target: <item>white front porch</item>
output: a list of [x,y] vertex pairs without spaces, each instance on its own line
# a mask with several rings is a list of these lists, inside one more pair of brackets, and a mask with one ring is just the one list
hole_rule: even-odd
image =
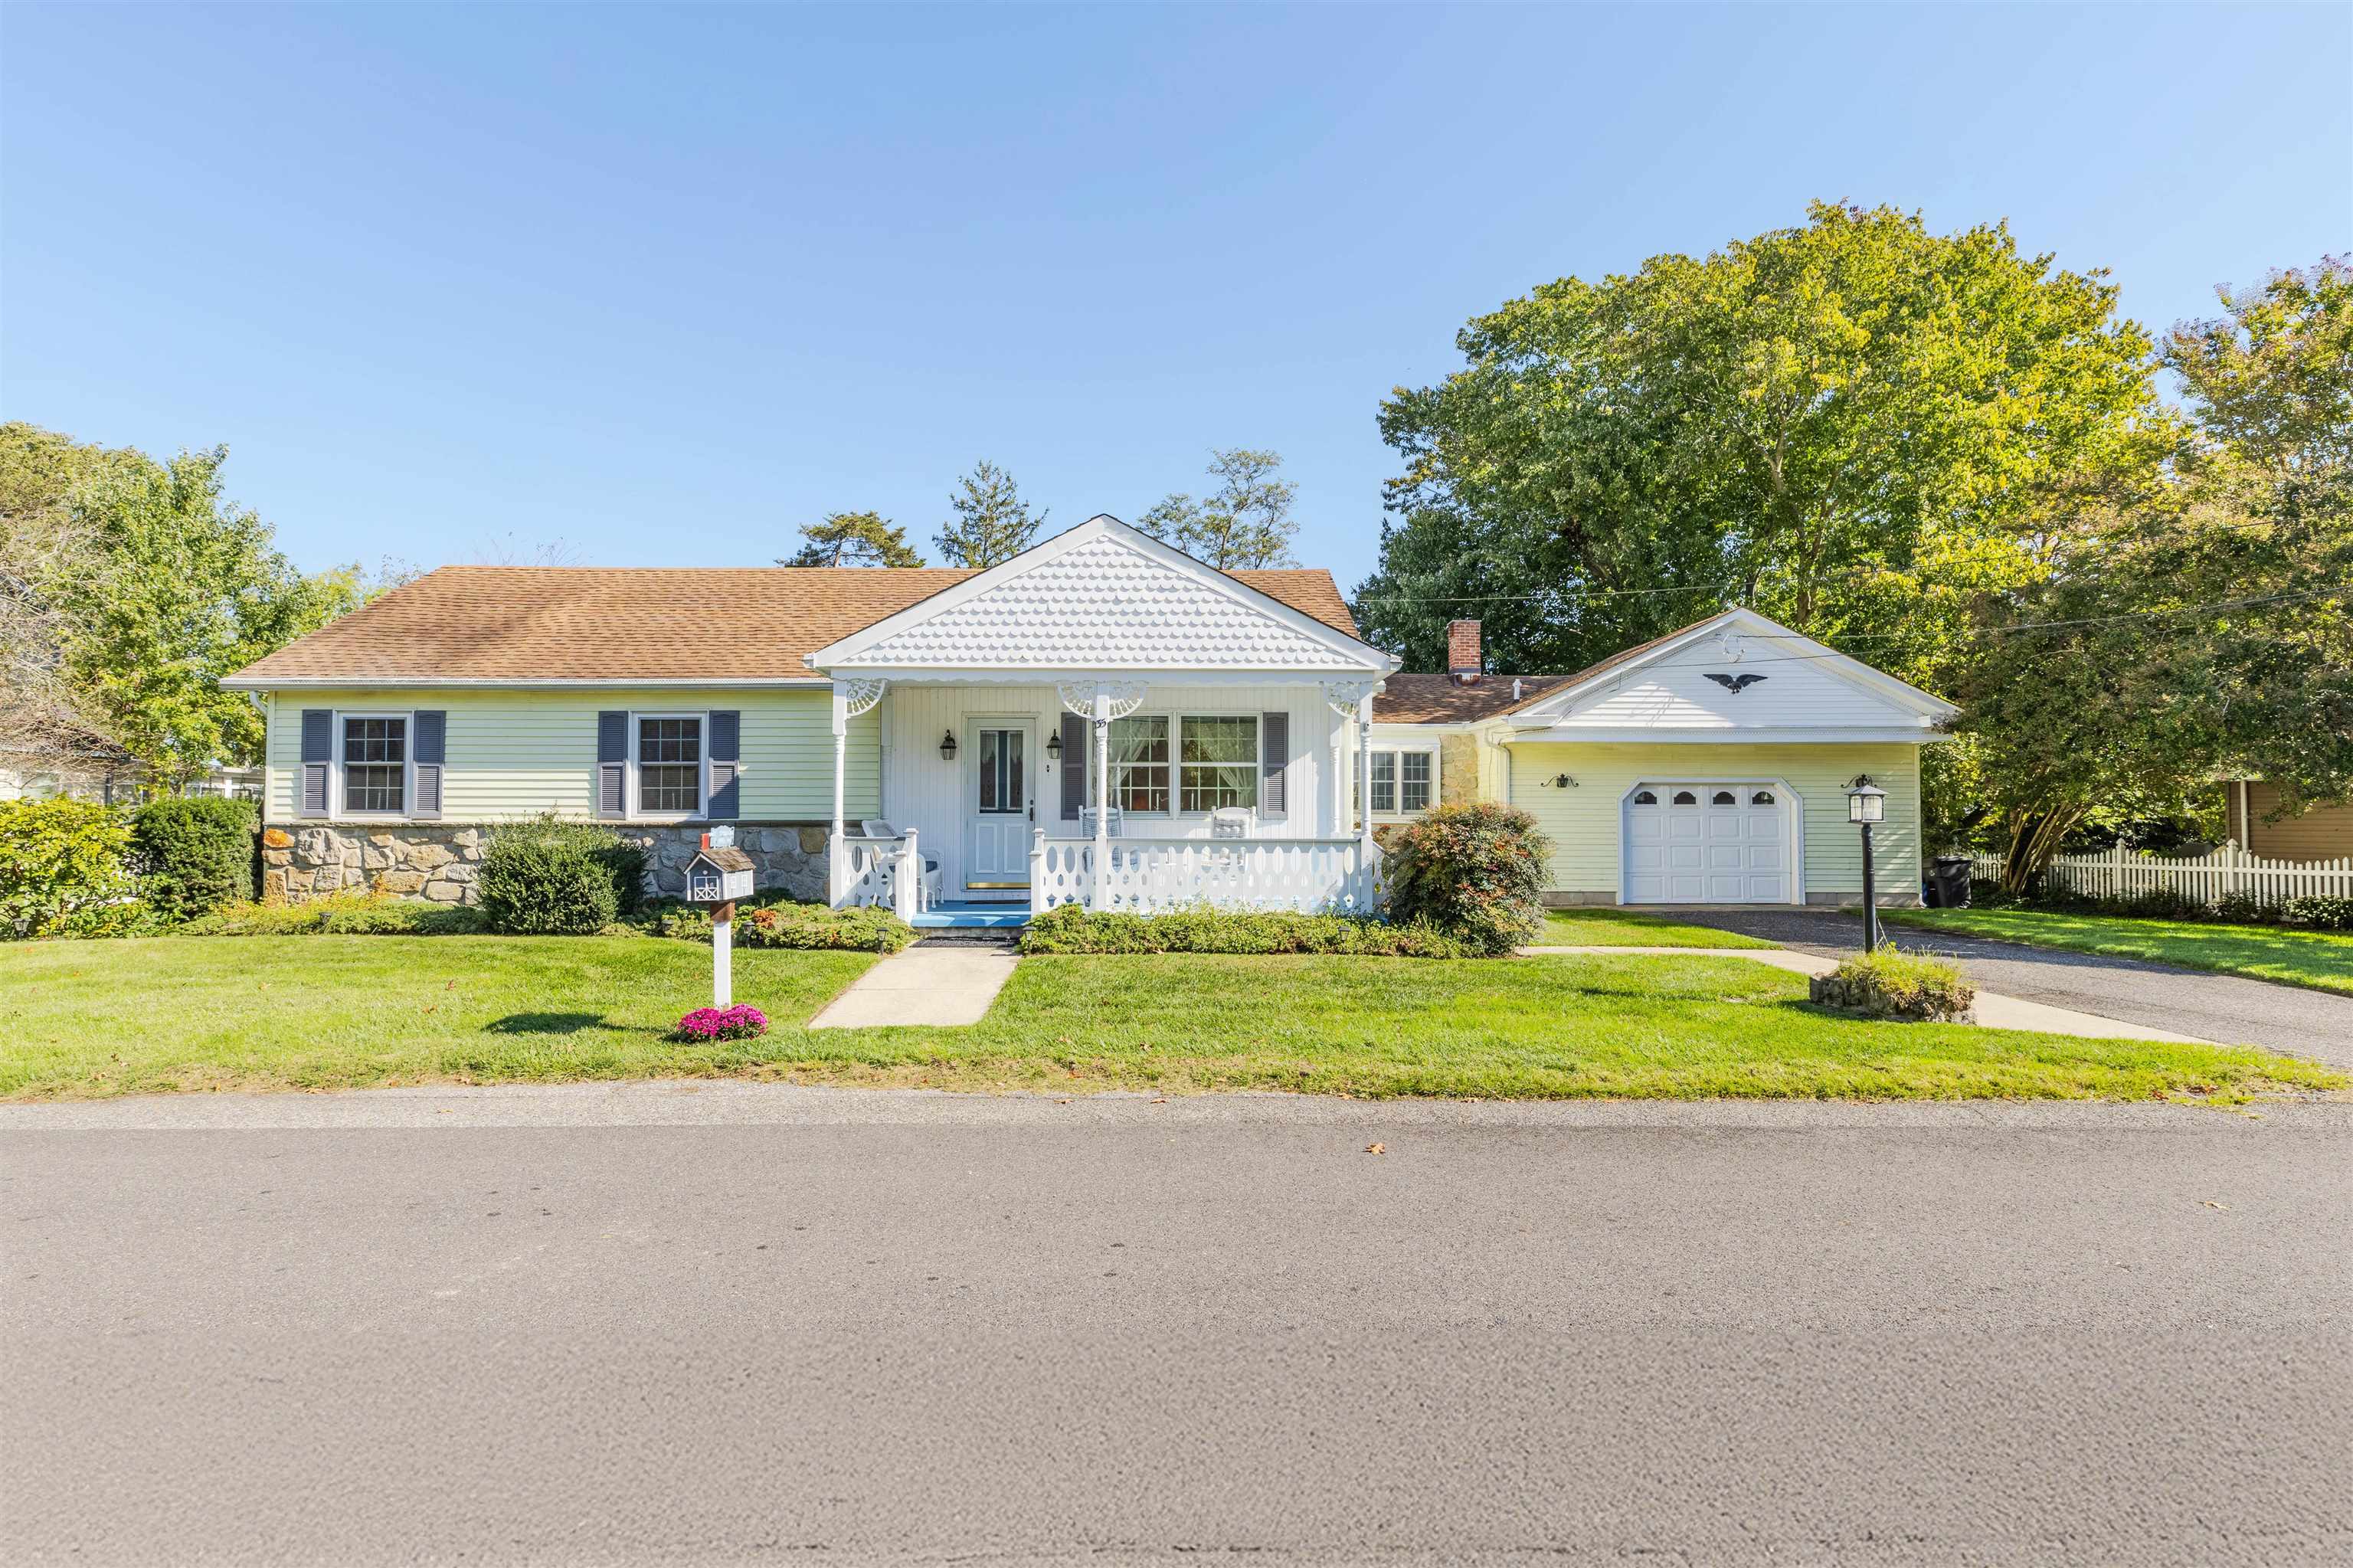
[[[1369,913],[1382,905],[1379,855],[1369,836],[1362,759],[1375,682],[1192,672],[1039,682],[838,676],[834,683],[836,809],[828,876],[832,904],[888,906],[908,919],[949,906],[976,913],[965,924],[1000,924],[985,914],[1040,912],[1067,904],[1145,914],[1198,906]],[[855,717],[873,713],[881,816],[862,821],[843,814]]]

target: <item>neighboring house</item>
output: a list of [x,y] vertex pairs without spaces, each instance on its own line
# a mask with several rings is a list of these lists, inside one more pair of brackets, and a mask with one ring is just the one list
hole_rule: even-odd
[[0,800],[69,799],[130,805],[146,799],[146,769],[126,751],[111,741],[76,726],[38,730],[31,741],[0,743]]
[[[1861,881],[1816,825],[1844,814],[1843,779],[1870,770],[1891,793],[1887,863],[1908,868],[1916,849],[1916,750],[1945,705],[1858,664],[1771,663],[1788,634],[1755,616],[1738,623],[1774,683],[1715,705],[1672,638],[1584,676],[1524,688],[1525,705],[1488,700],[1509,684],[1397,675],[1398,661],[1362,641],[1329,573],[1315,569],[1220,572],[1101,515],[987,571],[862,568],[654,569],[443,567],[255,663],[227,683],[260,694],[268,715],[264,863],[269,891],[291,897],[364,885],[450,902],[470,898],[486,828],[545,813],[604,820],[649,850],[650,881],[672,893],[702,831],[729,822],[765,887],[914,912],[928,883],[943,906],[1161,907],[1203,900],[1253,906],[1368,908],[1379,896],[1376,825],[1470,791],[1529,803],[1562,844],[1555,876],[1567,898],[1614,896],[1617,777],[1678,787],[1725,777],[1785,793],[1739,817],[1744,896],[1853,897]],[[1676,862],[1685,814],[1662,795],[1662,864]],[[1541,786],[1553,771],[1577,771],[1587,789],[1556,801]],[[1625,888],[1632,898],[1687,896],[1672,879]],[[1713,859],[1721,822],[1704,806],[1694,814]],[[1755,843],[1784,846],[1778,885]],[[1639,715],[1609,705],[1631,681],[1641,695]],[[1606,806],[1608,833],[1584,821]]]
[[2236,779],[2224,783],[2228,837],[2250,853],[2269,859],[2294,861],[2322,861],[2353,856],[2353,804],[2311,804],[2298,813],[2272,818],[2280,810],[2281,793],[2275,786],[2255,779]]
[[[1887,791],[1885,820],[1874,832],[1880,901],[1918,903],[1920,852],[1919,747],[1943,740],[1954,706],[1747,609],[1728,610],[1565,677],[1482,674],[1477,622],[1450,626],[1450,674],[1393,676],[1375,705],[1374,747],[1398,747],[1396,810],[1410,813],[1424,798],[1451,799],[1466,773],[1479,795],[1527,808],[1554,842],[1548,901],[1557,904],[1859,904],[1862,886],[1859,831],[1848,821],[1847,787],[1862,775]],[[1377,764],[1376,821],[1390,800]],[[1435,797],[1419,777],[1435,767]]]

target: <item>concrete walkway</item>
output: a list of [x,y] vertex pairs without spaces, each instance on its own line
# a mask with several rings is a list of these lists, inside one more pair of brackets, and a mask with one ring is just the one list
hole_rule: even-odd
[[[2132,1039],[2189,1044],[2216,1044],[2195,1036],[2165,1031],[2149,1025],[2057,1006],[1979,989],[1974,1004],[1977,1022],[1983,1026],[2105,1039]],[[1533,946],[1520,948],[1522,954],[1596,956],[1635,955],[1744,959],[1761,962],[1810,977],[1832,972],[1841,959],[1825,954],[1791,948],[1711,948],[1650,946]]]
[[959,1026],[978,1023],[1011,976],[1018,959],[1011,947],[921,941],[875,965],[812,1019],[811,1029],[882,1027],[902,1025]]

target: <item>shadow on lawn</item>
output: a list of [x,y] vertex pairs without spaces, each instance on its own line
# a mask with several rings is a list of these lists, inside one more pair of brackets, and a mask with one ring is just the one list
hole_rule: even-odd
[[486,1032],[511,1034],[573,1034],[588,1029],[605,1027],[608,1021],[601,1014],[582,1012],[520,1012],[500,1018],[485,1025]]

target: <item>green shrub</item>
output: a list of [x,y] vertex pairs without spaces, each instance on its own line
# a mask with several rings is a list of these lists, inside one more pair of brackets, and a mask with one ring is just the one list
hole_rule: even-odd
[[636,906],[643,869],[643,853],[605,827],[550,818],[493,829],[477,881],[481,907],[492,929],[508,934],[594,935]]
[[127,900],[133,891],[127,866],[132,831],[124,813],[96,802],[63,800],[0,801],[0,938],[40,935],[77,909]]
[[251,801],[216,798],[159,800],[138,810],[132,816],[132,841],[142,898],[166,916],[183,920],[233,903],[251,901],[255,895],[254,857],[259,814]]
[[[915,940],[916,931],[890,910],[871,906],[855,906],[836,910],[823,905],[781,901],[757,906],[739,902],[732,940],[736,946],[782,949],[835,949],[896,953]],[[709,943],[713,938],[710,906],[678,904],[662,908],[653,918],[652,927],[659,936]]]
[[1815,1002],[1874,1018],[1927,1022],[1965,1022],[1970,1019],[1975,991],[1957,968],[1941,960],[1884,948],[1844,960],[1831,975],[1814,977],[1810,982],[1810,999]]
[[300,903],[245,903],[228,906],[180,926],[178,934],[191,936],[387,935],[459,935],[481,933],[488,926],[479,910],[399,899],[382,893],[340,893]]
[[1532,940],[1545,927],[1541,894],[1551,846],[1527,811],[1493,801],[1440,807],[1396,832],[1388,861],[1390,918],[1402,925],[1427,923],[1451,935],[1474,954],[1503,955]]
[[2304,895],[2288,900],[2281,910],[2282,916],[2293,925],[2325,930],[2353,930],[2353,897],[2321,895]]
[[2279,906],[2266,903],[2256,895],[2247,890],[2235,890],[2222,895],[2212,906],[2212,918],[2226,923],[2250,925],[2276,925],[2283,919],[2284,912]]
[[1091,912],[1077,905],[1064,905],[1031,920],[1021,931],[1020,948],[1026,954],[1324,954],[1451,959],[1471,956],[1465,943],[1428,923],[1399,925],[1368,917],[1278,911],[1222,911],[1206,908],[1148,916],[1119,912]]
[[50,918],[36,934],[43,938],[99,939],[163,935],[174,930],[177,922],[138,899],[131,898],[80,906],[63,915]]

